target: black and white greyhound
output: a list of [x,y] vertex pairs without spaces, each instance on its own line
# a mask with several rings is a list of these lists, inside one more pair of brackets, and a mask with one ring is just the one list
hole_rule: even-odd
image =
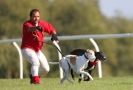
[[[93,61],[89,61],[86,68],[84,70],[86,71],[91,75],[94,68],[96,67],[98,60],[102,61],[106,60],[106,58],[105,54],[101,51],[97,52],[95,50],[95,56],[97,58]],[[71,55],[75,55],[79,56],[83,55],[86,51],[85,49],[76,49],[70,52]],[[80,73],[80,77],[78,81],[80,82],[82,77],[84,81],[90,81],[90,77],[86,76],[84,76],[84,79]],[[74,78],[73,69],[72,71],[71,69],[71,75],[74,80]]]
[[[63,71],[63,78],[61,79],[61,83],[65,82],[63,81],[67,79],[68,81],[72,83],[73,81],[69,79],[69,75],[70,71],[73,79],[74,79],[73,71],[81,76],[88,76],[86,77],[90,80],[94,80],[93,79],[91,75],[90,71],[89,72],[85,70],[92,70],[95,66],[96,64],[97,59],[98,60],[105,60],[104,54],[103,56],[101,52],[96,52],[92,50],[86,49],[88,50],[82,49],[76,49],[71,52],[70,53],[70,54],[63,57],[60,61],[60,66],[62,67]],[[85,81],[84,77],[82,77],[78,80],[81,81],[81,79],[84,79]]]

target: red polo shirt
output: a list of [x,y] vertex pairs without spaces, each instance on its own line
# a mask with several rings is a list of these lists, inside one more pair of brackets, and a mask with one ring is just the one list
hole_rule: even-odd
[[[42,32],[37,30],[33,32],[29,31],[29,27],[31,27],[36,26],[32,23],[34,22],[28,21],[24,22],[23,25],[22,40],[21,49],[26,48],[30,48],[36,51],[36,52],[40,50],[42,48],[43,44],[44,36],[44,32],[48,33],[50,35],[54,33],[55,31],[54,27],[52,25],[45,21],[40,21],[38,22],[38,26],[41,26],[42,28]],[[35,40],[34,38],[34,34],[35,35],[37,36]]]

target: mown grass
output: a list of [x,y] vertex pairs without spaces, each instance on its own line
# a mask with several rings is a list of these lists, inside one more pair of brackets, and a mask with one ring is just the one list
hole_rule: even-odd
[[59,82],[59,78],[41,78],[41,84],[37,85],[31,84],[29,84],[29,79],[21,79],[23,80],[17,79],[0,79],[0,90],[133,90],[133,77],[131,76],[127,76],[129,77],[105,77],[100,79],[98,78],[94,78],[94,81],[86,82],[84,82],[78,83],[76,80],[74,84],[68,83],[70,82],[65,81],[64,84],[60,84]]

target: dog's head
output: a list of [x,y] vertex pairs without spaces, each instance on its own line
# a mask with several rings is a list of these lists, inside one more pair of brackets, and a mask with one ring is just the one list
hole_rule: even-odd
[[101,60],[102,61],[106,60],[106,57],[104,53],[100,51],[99,52],[95,52],[96,60]]
[[95,52],[92,50],[87,49],[85,53],[85,55],[90,61],[94,61],[96,59]]

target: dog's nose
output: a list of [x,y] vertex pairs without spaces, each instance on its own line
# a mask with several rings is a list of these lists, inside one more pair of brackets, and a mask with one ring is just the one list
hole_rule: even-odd
[[102,60],[106,60],[106,57],[103,57]]

